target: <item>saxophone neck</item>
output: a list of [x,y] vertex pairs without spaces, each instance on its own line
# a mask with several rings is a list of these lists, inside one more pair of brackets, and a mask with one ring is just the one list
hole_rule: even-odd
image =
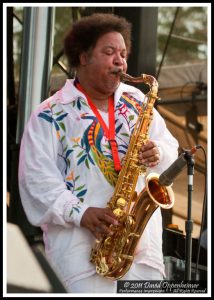
[[145,74],[141,74],[141,75],[137,77],[133,77],[127,73],[121,72],[120,76],[122,81],[136,83],[144,83],[148,85],[153,88],[156,87],[158,90],[158,83],[156,79],[156,78],[151,75]]

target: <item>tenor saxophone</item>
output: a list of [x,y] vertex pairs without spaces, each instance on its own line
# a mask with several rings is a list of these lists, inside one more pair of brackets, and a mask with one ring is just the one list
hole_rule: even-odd
[[142,82],[150,86],[150,90],[145,96],[144,107],[140,110],[139,115],[132,134],[127,152],[123,160],[121,171],[120,171],[113,195],[107,204],[116,216],[119,222],[119,226],[111,225],[109,227],[113,233],[112,235],[102,235],[101,239],[97,240],[95,245],[91,252],[90,261],[95,264],[97,273],[107,278],[114,280],[121,278],[127,273],[132,264],[136,247],[151,216],[158,207],[165,209],[171,208],[174,204],[174,194],[171,187],[162,186],[159,182],[159,175],[155,173],[151,173],[145,177],[145,188],[139,194],[135,191],[138,178],[140,174],[146,174],[147,166],[139,166],[138,154],[143,144],[145,144],[149,138],[148,132],[153,116],[153,110],[154,104],[157,99],[158,87],[158,82],[152,75],[143,74],[138,77],[133,77],[122,72],[121,77],[122,80],[138,83]]

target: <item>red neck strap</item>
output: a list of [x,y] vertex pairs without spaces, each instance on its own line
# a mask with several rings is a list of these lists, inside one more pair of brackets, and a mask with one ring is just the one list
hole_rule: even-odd
[[93,112],[97,118],[105,133],[105,134],[109,141],[109,143],[111,147],[114,164],[115,169],[116,171],[120,171],[121,170],[121,166],[118,151],[118,147],[117,143],[115,139],[115,124],[114,105],[114,99],[111,95],[108,99],[108,105],[109,125],[109,129],[107,126],[105,122],[94,104],[90,98],[85,92],[79,82],[76,82],[76,87],[86,96],[88,103],[90,106]]

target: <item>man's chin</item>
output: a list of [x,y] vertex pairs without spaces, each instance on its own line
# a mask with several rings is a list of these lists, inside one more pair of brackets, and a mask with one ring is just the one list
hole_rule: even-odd
[[109,84],[109,88],[110,90],[115,91],[118,87],[120,83],[120,78],[117,78],[119,79],[110,82]]

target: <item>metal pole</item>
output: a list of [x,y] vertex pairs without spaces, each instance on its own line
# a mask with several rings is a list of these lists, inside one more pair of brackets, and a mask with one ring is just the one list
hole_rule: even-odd
[[40,228],[35,227],[29,223],[23,209],[19,195],[18,182],[18,178],[19,148],[22,135],[26,124],[29,118],[31,113],[38,104],[48,96],[49,80],[49,76],[52,66],[52,48],[53,38],[54,8],[35,7],[33,8],[28,7],[24,9],[23,35],[22,48],[22,55],[20,71],[19,97],[17,122],[16,143],[11,149],[12,153],[10,189],[10,205],[8,210],[7,219],[8,221],[16,224],[20,227],[30,243],[34,243],[36,241],[40,241],[41,232]]
[[20,74],[19,99],[18,116],[17,126],[16,143],[19,144],[26,124],[32,111],[33,111],[38,104],[48,96],[49,80],[49,76],[52,66],[53,55],[52,53],[53,35],[54,15],[55,11],[54,8],[46,7],[24,7],[23,30],[22,55],[21,63]]
[[186,153],[187,168],[188,174],[188,202],[187,219],[185,225],[186,232],[185,251],[185,280],[191,280],[191,275],[192,255],[192,238],[193,222],[191,218],[192,204],[193,181],[194,167],[194,160],[191,153],[187,152]]

